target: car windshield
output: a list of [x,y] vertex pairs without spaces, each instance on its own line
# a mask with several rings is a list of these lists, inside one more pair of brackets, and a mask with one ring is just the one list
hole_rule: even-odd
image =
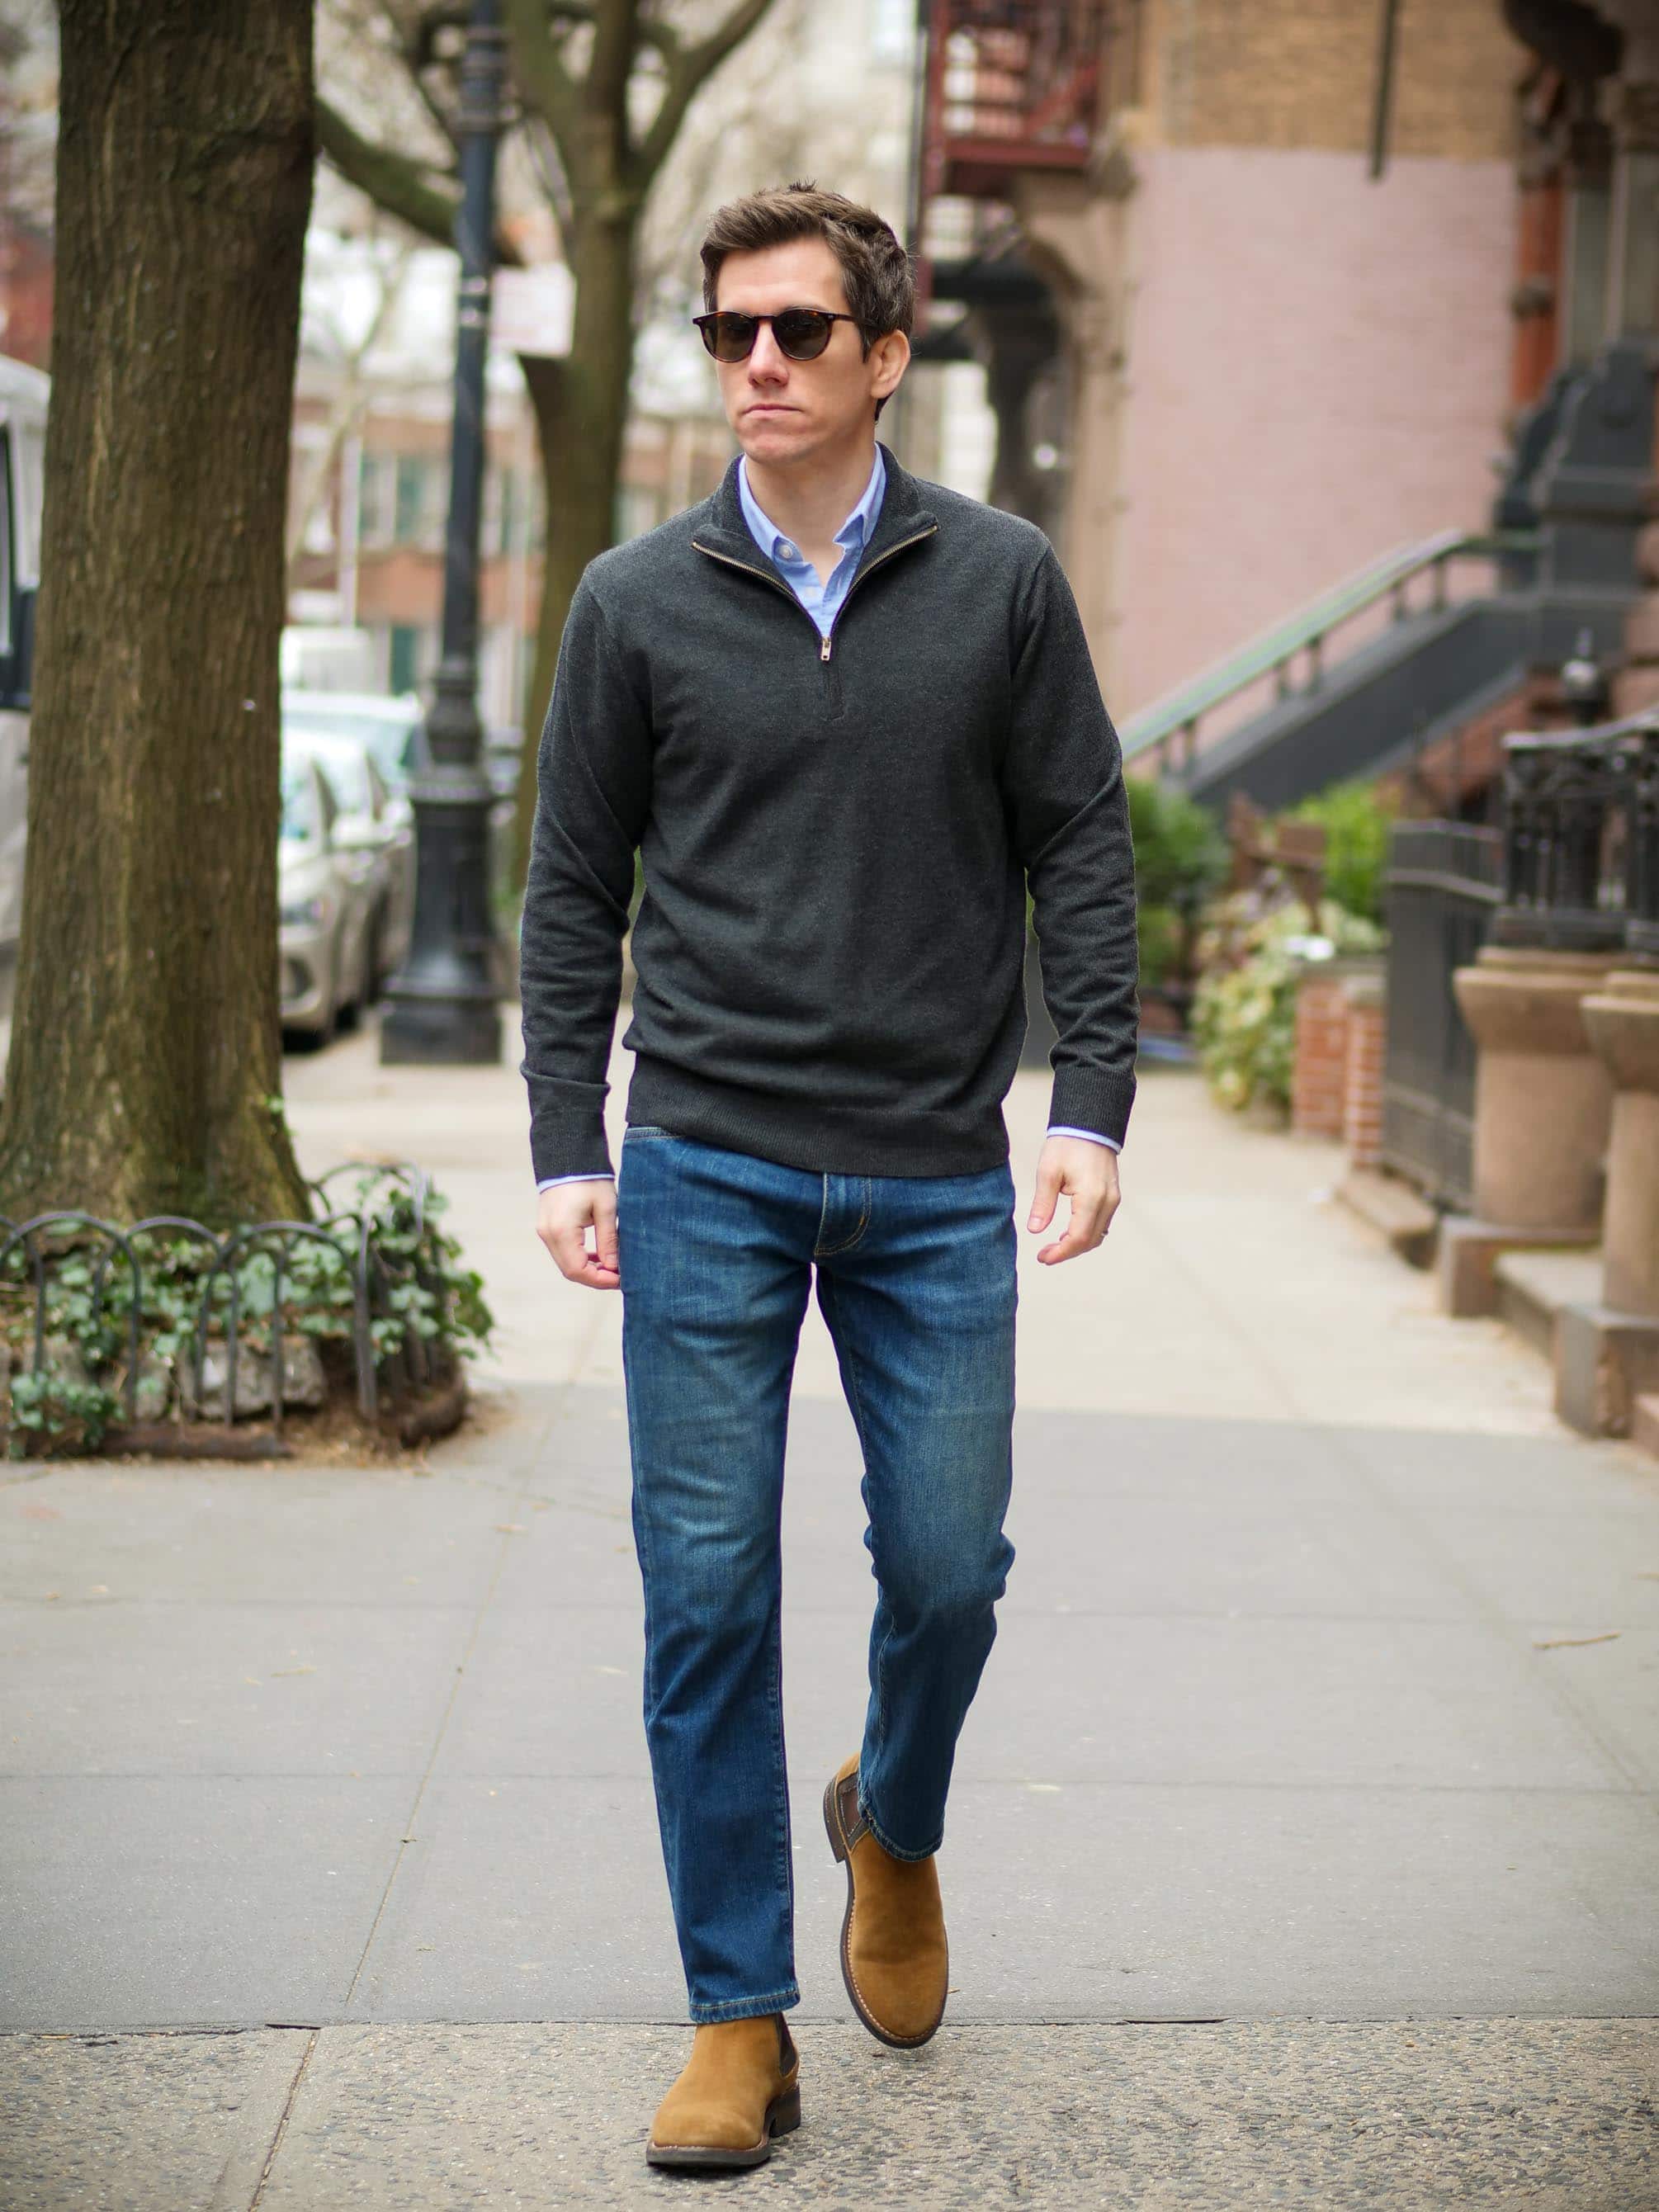
[[310,755],[319,760],[343,811],[355,814],[369,814],[374,811],[368,757],[362,742],[331,733],[291,732],[287,736],[296,755]]
[[286,760],[283,763],[280,838],[290,842],[315,842],[321,835],[315,783],[301,762]]
[[420,727],[419,714],[383,715],[315,705],[284,705],[283,718],[285,732],[349,738],[368,747],[385,780],[396,790],[404,786],[416,764],[416,744]]

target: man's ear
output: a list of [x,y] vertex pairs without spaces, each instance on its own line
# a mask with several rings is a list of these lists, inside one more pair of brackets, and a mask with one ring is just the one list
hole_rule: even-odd
[[889,398],[897,386],[912,356],[908,340],[902,331],[894,331],[877,339],[872,348],[872,358],[877,367],[872,397],[881,398]]

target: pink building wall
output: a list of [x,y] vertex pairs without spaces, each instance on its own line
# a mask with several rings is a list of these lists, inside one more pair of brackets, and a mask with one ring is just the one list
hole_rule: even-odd
[[1144,149],[1124,240],[1133,258],[1120,465],[1121,510],[1112,567],[1109,705],[1119,720],[1381,553],[1444,527],[1484,526],[1495,483],[1511,334],[1507,295],[1516,222],[1514,167],[1502,161],[1395,158],[1379,183],[1352,152],[1152,148]]

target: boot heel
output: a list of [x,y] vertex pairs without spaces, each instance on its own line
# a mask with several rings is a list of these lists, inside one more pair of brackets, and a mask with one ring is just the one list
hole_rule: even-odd
[[799,2088],[798,2083],[773,2101],[768,2110],[768,2133],[774,2136],[793,2131],[799,2127],[801,2120]]
[[838,1863],[844,1863],[847,1857],[847,1848],[841,1827],[836,1801],[835,1784],[833,1779],[825,1790],[823,1803],[824,1823],[835,1861]]

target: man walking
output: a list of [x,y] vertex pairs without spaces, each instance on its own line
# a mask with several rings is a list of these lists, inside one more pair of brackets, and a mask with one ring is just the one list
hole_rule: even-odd
[[[1028,882],[1056,1031],[1051,1112],[1028,1228],[1041,1232],[1068,1195],[1067,1227],[1036,1256],[1051,1266],[1098,1246],[1118,1202],[1116,1161],[1134,1092],[1136,973],[1133,865],[1117,738],[1102,703],[1073,597],[1047,538],[1027,523],[908,475],[874,432],[908,362],[914,292],[904,250],[881,217],[836,194],[796,184],[720,209],[702,246],[706,313],[697,318],[741,453],[708,501],[590,564],[572,601],[539,754],[538,809],[522,929],[521,986],[539,1235],[569,1281],[622,1292],[635,1534],[646,1602],[645,1724],[694,2038],[688,2063],[656,2111],[646,2154],[659,2166],[753,2166],[799,2118],[791,1832],[781,1716],[779,1528],[790,1376],[813,1284],[859,1433],[876,1597],[862,1741],[828,1779],[824,1821],[848,1883],[840,1963],[854,2011],[884,2045],[914,2049],[936,2032],[945,2004],[948,1950],[936,1865],[957,1739],[990,1649],[1009,1564],[1017,1242],[1003,1104],[1021,1053]],[[602,1114],[637,848],[645,885],[634,927],[633,1072],[616,1187]]]

